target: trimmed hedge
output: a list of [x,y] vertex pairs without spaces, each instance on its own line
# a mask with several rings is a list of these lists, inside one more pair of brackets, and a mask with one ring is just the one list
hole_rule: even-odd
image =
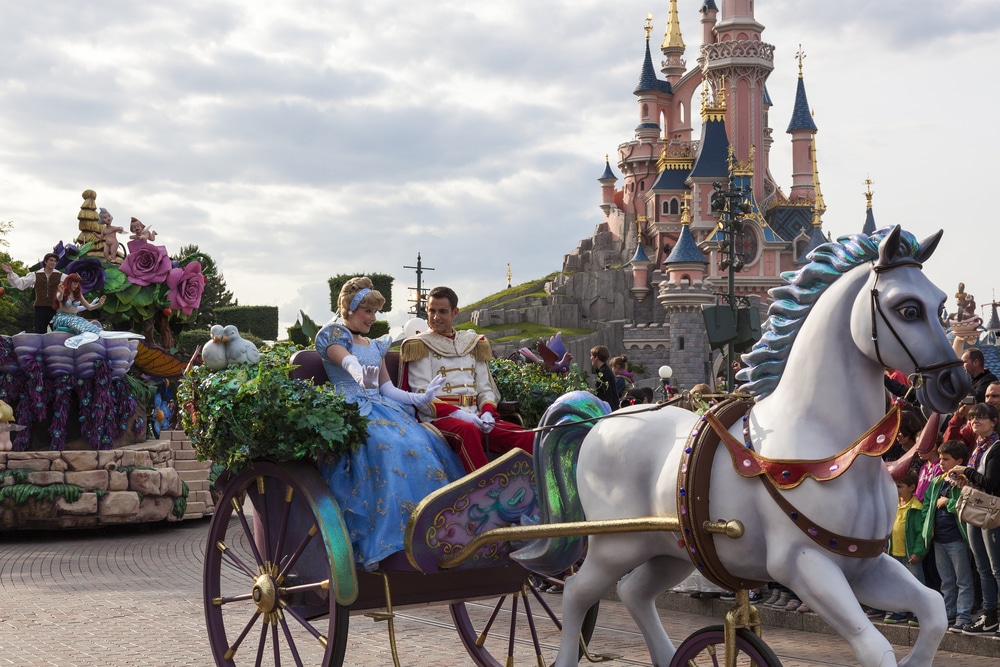
[[268,340],[277,340],[279,316],[278,307],[274,306],[231,306],[215,308],[215,319],[217,323],[224,325],[235,325],[243,338],[247,338],[247,334],[252,334],[259,339]]

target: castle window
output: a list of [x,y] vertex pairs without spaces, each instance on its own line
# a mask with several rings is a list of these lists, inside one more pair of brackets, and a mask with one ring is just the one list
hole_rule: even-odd
[[682,352],[685,348],[685,341],[684,337],[679,337],[678,342],[678,350]]
[[644,180],[641,180],[639,183],[639,190],[640,192],[644,190]]
[[648,120],[649,114],[648,108],[648,104],[643,103],[641,113],[643,121],[644,120]]
[[662,215],[669,215],[670,211],[670,202],[666,200],[664,200],[661,205],[662,213]]
[[670,214],[675,215],[679,215],[679,203],[677,198],[672,198],[670,201]]

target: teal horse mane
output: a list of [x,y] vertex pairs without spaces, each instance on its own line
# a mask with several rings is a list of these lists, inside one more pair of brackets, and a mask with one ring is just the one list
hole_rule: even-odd
[[[789,284],[768,290],[773,301],[768,310],[768,320],[762,328],[763,333],[760,339],[742,359],[749,366],[739,372],[738,379],[748,381],[740,388],[761,399],[773,392],[786,365],[791,348],[804,321],[819,298],[831,284],[848,271],[864,263],[878,259],[880,242],[893,230],[892,226],[875,231],[871,236],[858,234],[841,237],[834,243],[826,243],[819,246],[806,257],[810,262],[797,271],[783,273],[782,277]],[[919,241],[909,232],[901,231],[898,257],[915,257],[920,249]]]

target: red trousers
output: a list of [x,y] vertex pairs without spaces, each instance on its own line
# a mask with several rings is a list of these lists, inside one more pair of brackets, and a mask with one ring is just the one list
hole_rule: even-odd
[[532,454],[534,436],[533,432],[525,431],[521,425],[497,419],[493,430],[488,434],[482,433],[476,425],[451,417],[443,417],[434,421],[433,425],[442,432],[449,444],[459,455],[467,474],[487,464],[488,460],[485,452],[487,448],[492,452],[504,453],[516,447]]

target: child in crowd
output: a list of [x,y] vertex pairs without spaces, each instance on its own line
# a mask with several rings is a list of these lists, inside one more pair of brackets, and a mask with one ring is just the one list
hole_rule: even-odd
[[[923,572],[920,560],[926,553],[928,547],[922,536],[922,513],[923,505],[914,495],[918,479],[917,474],[912,469],[902,476],[896,483],[899,499],[896,518],[889,539],[888,550],[889,555],[904,565],[922,584],[924,583]],[[911,625],[917,625],[916,619],[909,615],[888,610],[884,618],[885,623],[898,623],[908,620]]]
[[968,448],[963,440],[948,440],[938,447],[940,467],[943,472],[932,480],[926,491],[922,521],[922,538],[933,546],[949,623],[949,632],[961,633],[964,626],[971,625],[974,599],[974,585],[965,526],[957,517],[957,503],[961,489],[951,484],[948,474],[956,465],[965,465],[968,455]]

